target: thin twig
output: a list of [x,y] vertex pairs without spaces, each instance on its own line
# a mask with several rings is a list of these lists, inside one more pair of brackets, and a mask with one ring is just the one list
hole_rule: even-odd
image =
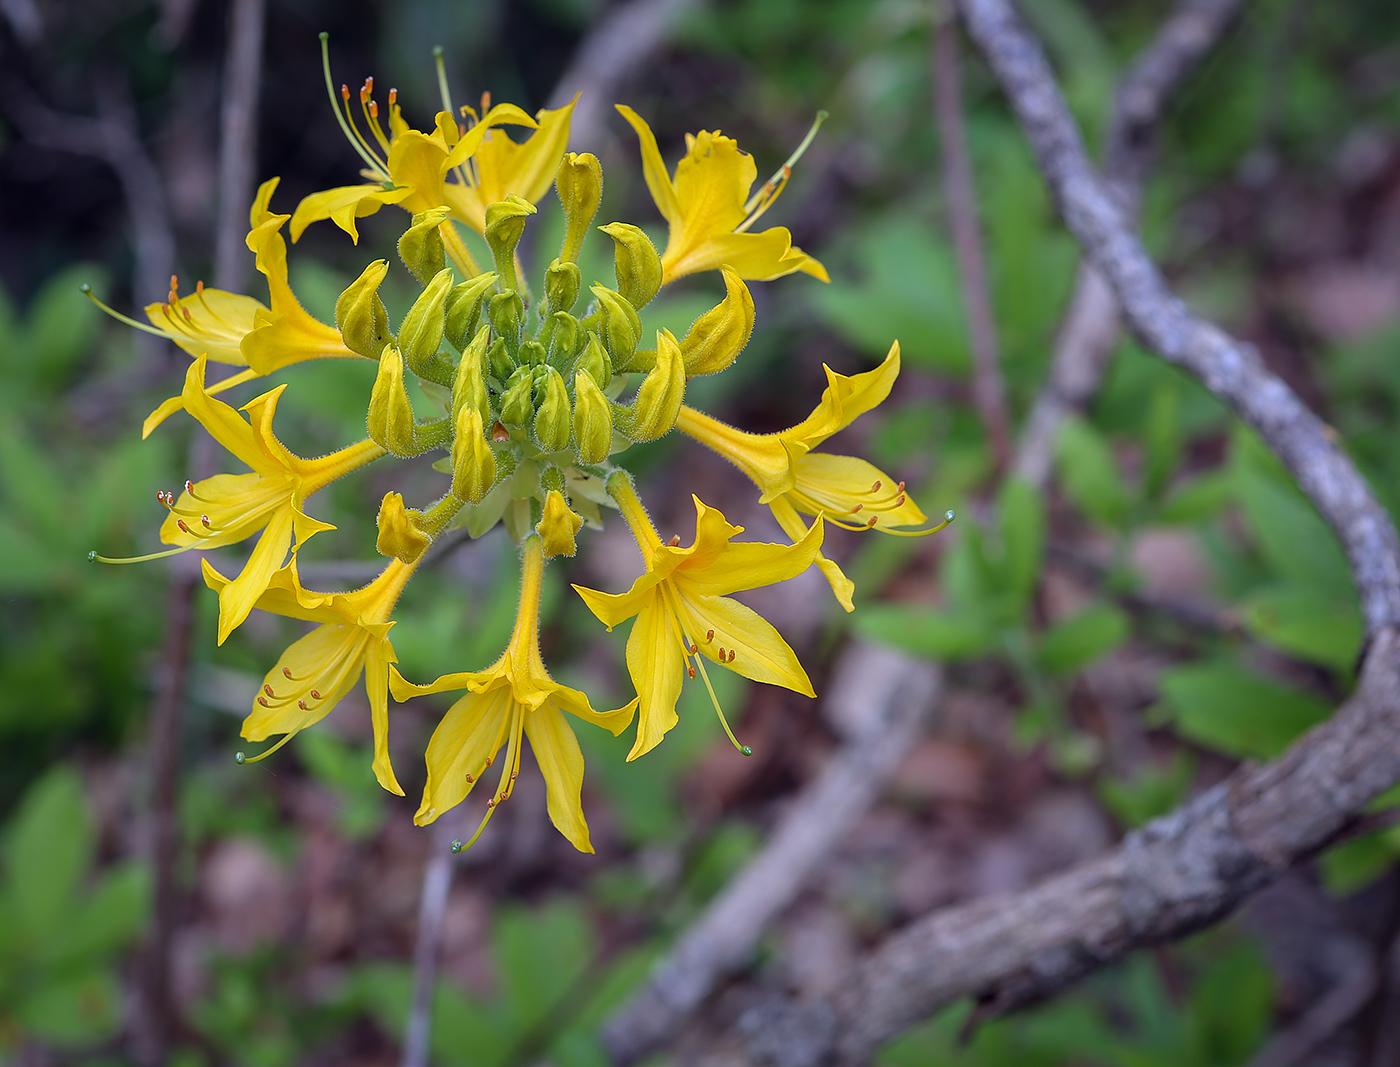
[[547,106],[553,108],[565,106],[577,93],[582,93],[573,114],[570,140],[572,144],[591,146],[599,141],[618,91],[627,80],[636,76],[648,58],[663,44],[676,20],[686,11],[704,0],[629,0],[612,9],[582,41],[570,65],[559,80]]
[[851,704],[860,710],[842,748],[835,753],[821,773],[798,795],[763,849],[725,887],[654,968],[647,984],[610,1018],[603,1030],[603,1042],[617,1067],[634,1063],[663,1045],[726,975],[748,962],[764,929],[791,903],[842,838],[879,797],[887,780],[919,733],[927,713],[937,699],[942,682],[936,668],[886,649],[854,643],[843,654],[829,688],[830,719],[850,722],[852,715],[835,708]]
[[1369,959],[1358,962],[1353,974],[1322,997],[1288,1026],[1277,1033],[1248,1061],[1247,1067],[1291,1067],[1306,1060],[1316,1048],[1354,1018],[1368,1003],[1377,989],[1380,977],[1377,969]]
[[[1134,64],[1117,89],[1105,141],[1105,174],[1127,222],[1135,221],[1152,157],[1153,132],[1173,94],[1222,35],[1244,0],[1183,0]],[[1047,482],[1052,464],[1054,442],[1065,415],[1084,409],[1097,391],[1120,335],[1117,306],[1107,282],[1087,261],[1078,270],[1070,306],[1058,334],[1048,377],[1027,418],[1013,465],[1018,475],[1041,487]]]
[[452,845],[460,832],[464,807],[460,805],[439,818],[431,834],[431,851],[424,872],[414,956],[412,999],[405,1027],[401,1067],[428,1067],[431,1039],[433,994],[436,984],[439,951],[446,908],[456,863]]
[[998,345],[986,274],[985,259],[978,220],[976,195],[964,121],[960,79],[959,46],[955,13],[940,6],[934,20],[933,91],[943,170],[943,182],[974,363],[973,398],[990,444],[996,472],[1005,469],[1010,457],[1008,419]]
[[[964,20],[1016,112],[1067,225],[1113,289],[1128,324],[1148,348],[1191,371],[1261,434],[1334,528],[1346,549],[1367,622],[1368,644],[1357,690],[1334,714],[1269,765],[1240,767],[1229,779],[1132,835],[1110,852],[1023,891],[937,911],[901,930],[844,976],[836,995],[800,1005],[785,1002],[751,1012],[740,1027],[752,1036],[749,1057],[785,1066],[864,1063],[878,1046],[959,996],[978,996],[985,1016],[999,1015],[1041,1000],[1135,948],[1172,940],[1217,921],[1350,826],[1369,801],[1400,777],[1400,541],[1390,520],[1326,428],[1249,348],[1186,311],[1126,226],[1113,197],[1090,163],[1045,57],[1004,0],[960,0]],[[794,1027],[822,1039],[804,1042],[799,1058],[763,1042],[763,1034]]]
[[248,274],[249,256],[244,240],[248,208],[251,203],[256,166],[256,123],[265,15],[264,0],[234,0],[231,12],[221,117],[221,142],[224,147],[219,159],[219,191],[215,249],[215,284],[222,289],[240,291]]

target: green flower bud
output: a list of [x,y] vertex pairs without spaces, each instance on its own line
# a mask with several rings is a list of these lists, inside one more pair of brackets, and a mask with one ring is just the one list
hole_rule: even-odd
[[420,512],[405,509],[402,495],[396,492],[388,492],[382,500],[377,522],[378,528],[377,549],[382,555],[398,559],[407,564],[413,564],[432,543],[432,535],[421,528],[415,520],[421,518]]
[[599,302],[599,311],[602,321],[602,340],[615,368],[626,370],[630,368],[631,361],[641,335],[640,319],[634,307],[618,293],[595,282],[590,288]]
[[564,366],[571,360],[578,348],[580,327],[577,319],[566,312],[555,312],[547,321],[540,339],[547,347],[547,361],[556,366]]
[[575,374],[575,400],[573,416],[573,435],[580,463],[597,464],[606,460],[611,451],[613,432],[612,404],[604,395],[596,382],[590,374],[580,371]]
[[612,381],[613,371],[611,362],[596,334],[590,331],[583,350],[575,364],[575,372],[587,373],[600,388],[604,388]]
[[577,264],[556,258],[545,272],[545,290],[548,307],[557,311],[571,311],[576,304],[581,286],[581,273]]
[[510,376],[501,400],[500,420],[507,426],[526,426],[534,412],[532,395],[534,380],[532,367],[520,367]]
[[490,298],[488,305],[488,317],[495,333],[506,341],[507,348],[514,354],[519,345],[524,314],[524,304],[519,294],[512,290],[496,294]]
[[[444,268],[436,274],[406,314],[398,332],[398,345],[408,366],[415,374],[435,380],[441,377],[440,369],[432,366],[444,336],[446,299],[452,284],[453,274],[451,268]],[[452,378],[448,377],[442,384],[450,384]]]
[[482,326],[464,352],[456,370],[452,394],[452,413],[455,420],[463,407],[469,407],[476,411],[484,422],[490,418],[490,403],[484,365],[490,332],[488,327]]
[[485,237],[495,259],[496,268],[505,289],[514,290],[519,288],[515,265],[515,250],[522,236],[526,218],[537,210],[532,203],[511,192],[504,200],[487,206],[485,214]]
[[456,417],[456,432],[452,453],[452,495],[469,504],[479,503],[495,484],[497,472],[496,457],[485,435],[484,424],[479,411],[469,406],[463,406]]
[[490,374],[500,382],[504,382],[516,371],[516,364],[507,350],[505,339],[497,337],[490,345],[487,354],[487,358]]
[[544,554],[548,557],[561,556],[573,556],[576,551],[576,536],[583,523],[583,518],[570,509],[563,495],[559,490],[552,489],[547,492],[539,521],[535,526],[535,530],[541,537]]
[[673,428],[683,400],[686,380],[685,370],[678,343],[669,331],[658,331],[656,364],[643,380],[633,405],[624,431],[633,441],[646,441],[658,438]]
[[450,344],[461,353],[474,337],[478,329],[481,303],[485,294],[494,285],[497,275],[493,272],[487,272],[453,286],[449,292],[446,303],[445,335]]
[[529,340],[522,343],[520,347],[519,357],[523,365],[540,366],[546,363],[546,348],[536,340]]
[[636,309],[641,309],[657,294],[663,282],[663,270],[660,256],[651,241],[641,229],[630,224],[615,222],[599,228],[615,241],[615,270],[618,292]]
[[747,343],[753,329],[755,314],[752,296],[739,275],[727,264],[721,267],[727,294],[721,303],[696,319],[680,344],[680,348],[688,377],[717,373],[730,365]]
[[370,438],[393,455],[401,457],[417,455],[423,450],[418,447],[415,416],[405,387],[403,359],[398,349],[389,344],[380,356],[378,372],[373,387],[367,414],[368,433]]
[[404,263],[425,287],[433,277],[445,267],[445,253],[439,227],[450,215],[450,208],[443,206],[413,215],[412,224],[398,240],[398,251]]
[[602,171],[598,159],[591,153],[578,154],[566,152],[556,176],[556,188],[566,217],[566,233],[560,256],[563,261],[576,262],[588,229],[600,205],[602,192]]
[[360,355],[377,360],[385,345],[395,340],[389,328],[387,311],[377,291],[388,271],[388,261],[376,260],[367,266],[361,276],[341,293],[337,300],[335,313],[336,323],[346,347]]
[[543,449],[548,452],[560,451],[568,446],[572,428],[572,412],[565,382],[557,369],[549,367],[544,389],[545,394],[535,416],[534,427],[536,436]]

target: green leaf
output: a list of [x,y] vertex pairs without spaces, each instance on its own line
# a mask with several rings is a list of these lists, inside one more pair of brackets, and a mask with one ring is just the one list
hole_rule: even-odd
[[506,908],[499,913],[494,929],[493,946],[503,1003],[517,1029],[522,1032],[532,1030],[550,1016],[583,975],[595,953],[595,937],[587,915],[577,901],[562,899],[542,909]]
[[1174,809],[1186,796],[1196,769],[1196,760],[1189,752],[1177,751],[1165,767],[1144,767],[1131,779],[1108,777],[1098,784],[1098,795],[1102,803],[1124,826],[1135,828]]
[[57,766],[28,790],[11,825],[6,855],[10,904],[28,937],[38,942],[55,932],[66,920],[77,890],[92,861],[93,831],[79,776],[68,766]]
[[1045,524],[1044,501],[1039,491],[1024,479],[1014,478],[1007,481],[1000,496],[999,509],[1001,524],[1001,535],[1005,556],[1003,573],[1006,584],[1014,598],[1028,602],[1038,582],[1044,554]]
[[98,970],[91,970],[57,981],[46,982],[28,992],[13,1009],[22,1028],[45,1042],[63,1047],[89,1044],[110,1036],[115,1032],[120,1021],[118,1011],[120,1000],[116,983],[111,975]]
[[54,275],[38,293],[29,309],[28,350],[23,361],[15,367],[52,389],[64,385],[79,361],[92,352],[97,334],[102,325],[103,315],[79,290],[80,284],[89,283],[98,291],[103,287],[103,269],[90,264],[77,264]]
[[1320,857],[1319,868],[1324,884],[1330,893],[1341,896],[1350,895],[1368,886],[1393,866],[1400,854],[1400,827],[1393,826],[1351,839],[1329,849]]
[[146,919],[149,900],[149,876],[145,865],[135,862],[130,862],[111,868],[86,902],[72,912],[51,941],[41,946],[43,961],[57,968],[85,961],[97,963],[133,943],[141,932]]
[[1232,498],[1235,486],[1233,472],[1227,469],[1211,471],[1180,484],[1157,511],[1156,521],[1166,524],[1191,524],[1211,518],[1219,512]]
[[1144,489],[1149,499],[1157,499],[1179,464],[1182,446],[1179,411],[1180,407],[1180,390],[1174,379],[1167,379],[1158,383],[1152,392],[1144,430],[1144,438],[1146,449],[1144,479]]
[[1358,604],[1350,589],[1329,590],[1313,586],[1281,584],[1258,591],[1243,602],[1241,610],[1246,628],[1263,640],[1298,658],[1332,667],[1345,672],[1355,667],[1364,628]]
[[1126,519],[1130,504],[1129,497],[1121,479],[1114,456],[1106,440],[1085,421],[1077,417],[1064,420],[1058,439],[1057,454],[1059,478],[1066,494],[1087,516],[1105,525],[1118,526]]
[[857,612],[854,621],[856,632],[867,640],[896,647],[925,658],[948,660],[968,659],[987,654],[996,647],[998,631],[972,611],[950,612],[905,605],[877,605]]
[[1161,709],[1171,718],[1179,735],[1227,755],[1244,758],[1271,758],[1282,752],[1298,735],[1327,717],[1331,710],[1329,704],[1314,696],[1283,685],[1226,662],[1177,667],[1163,672],[1159,680],[1162,697]]
[[1124,611],[1109,605],[1098,605],[1057,623],[1047,631],[1041,641],[1038,656],[1041,665],[1053,674],[1073,674],[1117,648],[1130,634],[1130,622]]

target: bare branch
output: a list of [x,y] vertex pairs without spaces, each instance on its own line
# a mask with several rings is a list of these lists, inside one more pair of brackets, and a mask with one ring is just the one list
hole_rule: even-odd
[[429,1064],[433,993],[435,988],[444,917],[455,866],[452,844],[460,831],[464,807],[460,805],[442,816],[433,827],[431,851],[424,872],[414,956],[412,997],[402,1050],[401,1067],[425,1067]]
[[[1151,160],[1152,134],[1171,96],[1220,37],[1244,0],[1184,0],[1130,69],[1117,90],[1106,135],[1105,174],[1127,222],[1135,220]],[[1037,485],[1044,485],[1050,474],[1054,441],[1065,415],[1084,408],[1097,390],[1119,336],[1118,308],[1106,281],[1087,263],[1080,265],[1069,309],[1058,334],[1049,375],[1027,418],[1013,467],[1019,475]]]
[[648,983],[606,1023],[603,1040],[615,1064],[632,1064],[663,1045],[724,976],[746,963],[766,926],[791,903],[841,839],[878,798],[885,783],[917,736],[942,684],[936,668],[885,649],[855,643],[847,649],[835,671],[827,699],[828,717],[848,724],[846,742],[812,783],[798,795],[763,849],[728,884],[655,967]]
[[990,442],[996,471],[1004,470],[1010,457],[1009,432],[1004,386],[999,361],[999,350],[988,288],[972,170],[963,115],[956,17],[952,11],[938,13],[934,30],[934,99],[943,168],[943,181],[974,362],[973,398]]
[[598,141],[618,90],[662,44],[675,21],[687,10],[703,0],[629,0],[612,9],[581,43],[573,60],[559,80],[548,104],[550,108],[563,106],[578,93],[582,93],[572,119],[570,141],[576,145],[591,145]]
[[1366,1006],[1378,988],[1380,976],[1370,960],[1359,961],[1353,973],[1314,1004],[1290,1025],[1272,1037],[1256,1055],[1248,1061],[1247,1067],[1289,1067],[1305,1061],[1316,1048],[1349,1022]]
[[[1052,995],[1077,979],[1136,948],[1180,937],[1221,919],[1256,891],[1323,847],[1354,823],[1368,801],[1400,777],[1400,551],[1394,528],[1325,426],[1263,365],[1254,351],[1189,312],[1167,289],[1155,266],[1128,231],[1107,187],[1090,164],[1045,58],[1004,0],[960,0],[968,30],[982,49],[1026,131],[1066,223],[1112,287],[1128,323],[1145,345],[1194,373],[1265,437],[1337,532],[1348,553],[1368,623],[1369,647],[1356,692],[1333,715],[1269,765],[1241,767],[1225,782],[1127,838],[1117,849],[1028,889],[935,912],[893,936],[847,975],[836,995],[819,1001],[756,1008],[741,1022],[751,1057],[788,1066],[864,1063],[879,1045],[958,997],[976,996],[985,1016],[1001,1014]],[[789,1050],[765,1041],[764,1034],[791,1031],[794,1024],[815,1038]]]
[[215,247],[215,285],[226,290],[241,291],[248,272],[249,262],[244,237],[248,210],[252,199],[256,162],[256,123],[265,15],[264,0],[234,0],[231,12],[222,105],[218,208]]

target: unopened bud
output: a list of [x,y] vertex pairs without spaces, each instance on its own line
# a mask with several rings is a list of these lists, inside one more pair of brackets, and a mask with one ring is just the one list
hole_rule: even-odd
[[590,374],[580,371],[575,374],[575,393],[573,419],[573,436],[580,462],[587,464],[597,464],[606,460],[611,451],[613,435],[612,405]]
[[432,373],[424,374],[443,341],[445,326],[445,306],[448,293],[452,286],[452,270],[445,267],[435,275],[404,317],[398,333],[398,346],[409,368],[421,376],[434,377]]
[[493,272],[487,272],[451,287],[446,303],[445,336],[452,346],[461,352],[474,337],[478,329],[481,303],[484,295],[494,285],[497,275]]
[[574,371],[588,374],[600,388],[606,388],[613,378],[613,368],[610,360],[596,334],[590,331],[583,350],[575,364]]
[[602,320],[602,339],[615,369],[629,369],[641,333],[640,319],[634,307],[618,293],[596,283],[589,287],[597,299]]
[[648,373],[640,387],[631,411],[630,424],[624,429],[633,441],[647,441],[660,437],[673,428],[683,400],[686,382],[684,365],[677,342],[669,331],[661,330],[658,334],[655,366]]
[[545,364],[547,353],[545,347],[536,340],[528,340],[521,344],[518,357],[522,365],[541,366]]
[[524,313],[523,301],[519,294],[512,290],[493,295],[488,302],[488,318],[497,336],[505,340],[508,349],[514,353],[519,344]]
[[452,456],[452,492],[458,499],[470,504],[479,503],[495,484],[497,469],[495,455],[486,438],[483,420],[477,410],[465,405],[457,414]]
[[548,367],[543,389],[543,396],[535,416],[534,427],[536,436],[542,448],[548,452],[560,451],[568,446],[572,428],[572,412],[565,382],[557,369]]
[[541,338],[547,346],[547,361],[556,366],[563,366],[573,357],[579,346],[579,322],[567,312],[557,312],[551,316],[546,325]]
[[500,419],[507,426],[526,426],[534,413],[532,394],[534,382],[533,369],[529,367],[520,367],[510,376],[501,399]]
[[487,354],[488,367],[491,374],[500,382],[504,382],[512,375],[516,368],[516,363],[507,350],[505,339],[497,337],[489,346]]
[[545,271],[545,290],[548,306],[557,311],[571,311],[576,304],[581,286],[581,272],[576,263],[556,258]]
[[740,276],[727,264],[721,267],[727,295],[719,304],[696,319],[679,345],[688,377],[717,373],[730,365],[746,345],[753,329],[755,314],[752,296]]
[[469,407],[476,411],[483,421],[489,417],[490,411],[489,395],[485,375],[485,360],[490,331],[488,327],[482,326],[464,352],[456,370],[452,395],[452,413],[455,420],[463,407]]
[[538,210],[528,200],[509,192],[504,200],[490,205],[486,209],[484,235],[495,259],[496,268],[505,289],[513,290],[519,288],[514,263],[515,250],[522,236],[527,217]]
[[583,518],[571,510],[561,492],[552,489],[547,492],[544,503],[542,518],[535,528],[542,538],[544,554],[548,557],[557,556],[573,556],[576,551],[576,536],[583,523]]
[[397,558],[408,565],[414,563],[431,544],[433,538],[415,524],[414,519],[419,513],[405,509],[402,495],[396,492],[388,492],[383,498],[378,517],[377,549],[382,555]]
[[445,267],[445,251],[439,227],[450,216],[450,208],[443,206],[413,215],[412,224],[397,241],[399,254],[404,263],[424,286]]
[[573,262],[577,260],[588,228],[600,205],[602,192],[602,170],[598,159],[591,153],[565,153],[556,176],[556,189],[565,213],[566,233],[560,257],[564,261]]
[[360,355],[377,360],[385,345],[393,341],[389,326],[387,311],[378,294],[378,289],[388,272],[388,261],[376,260],[367,266],[358,279],[343,291],[337,300],[335,313],[336,323],[346,347]]
[[404,457],[419,454],[415,433],[416,421],[405,386],[403,359],[398,349],[389,344],[380,356],[378,372],[373,387],[367,414],[368,433],[371,439],[395,456]]
[[615,270],[618,292],[636,309],[641,309],[657,294],[663,282],[663,270],[660,256],[646,234],[636,226],[615,222],[599,228],[615,241]]

